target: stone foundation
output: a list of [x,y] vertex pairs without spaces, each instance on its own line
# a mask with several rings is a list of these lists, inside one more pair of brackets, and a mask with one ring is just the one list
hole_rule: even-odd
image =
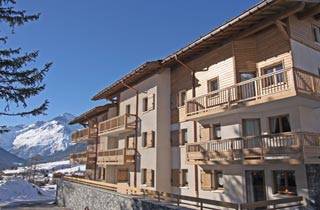
[[175,206],[167,205],[160,203],[135,197],[123,195],[110,191],[88,186],[67,181],[58,181],[57,200],[58,206],[63,207],[69,208],[75,210],[84,210],[87,206],[91,210],[155,210],[165,210],[188,209],[186,208],[179,208]]

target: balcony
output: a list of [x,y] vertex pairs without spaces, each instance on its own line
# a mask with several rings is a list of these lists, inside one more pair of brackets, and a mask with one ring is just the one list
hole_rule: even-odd
[[115,165],[123,165],[130,164],[135,162],[135,150],[133,149],[129,149],[126,148],[122,149],[116,149],[108,150],[103,152],[99,152],[98,155],[98,164]]
[[73,143],[77,143],[89,140],[90,139],[96,138],[97,136],[97,129],[95,128],[86,128],[73,132],[71,138]]
[[310,96],[319,99],[320,97],[320,77],[316,75],[303,71],[295,69],[287,69],[258,77],[242,82],[236,84],[232,86],[225,88],[197,97],[191,99],[186,102],[186,120],[199,120],[225,111],[242,107],[264,103],[298,95]]
[[105,121],[99,123],[99,135],[118,135],[122,133],[126,133],[134,131],[136,127],[136,115],[129,114],[125,114],[125,115],[118,116]]
[[293,164],[306,163],[320,163],[320,134],[304,132],[300,132],[296,133],[285,133],[270,135],[265,135],[252,137],[217,140],[187,144],[186,147],[186,158],[188,163],[193,164],[252,164],[260,164],[266,161],[269,162],[275,162],[279,161]]
[[81,152],[83,153],[75,153],[70,155],[70,159],[71,163],[73,163],[86,164],[87,160],[87,153],[85,152]]

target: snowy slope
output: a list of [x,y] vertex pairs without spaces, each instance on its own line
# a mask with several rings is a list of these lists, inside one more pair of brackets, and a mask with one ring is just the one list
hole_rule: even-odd
[[0,149],[0,170],[7,168],[9,168],[13,166],[17,166],[22,164],[26,161],[14,155],[1,148]]
[[8,151],[22,158],[27,159],[32,157],[36,155],[40,155],[44,157],[53,157],[56,153],[60,153],[67,150],[71,146],[72,148],[73,144],[71,142],[70,136],[72,132],[80,128],[79,126],[71,126],[68,124],[74,117],[73,115],[66,113],[46,122],[40,121],[30,125],[20,125],[8,128],[11,130],[7,133],[0,135],[0,147],[2,147]]

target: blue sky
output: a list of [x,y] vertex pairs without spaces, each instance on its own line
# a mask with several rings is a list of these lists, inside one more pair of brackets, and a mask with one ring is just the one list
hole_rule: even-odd
[[65,112],[77,115],[103,102],[89,101],[94,94],[129,71],[148,60],[160,59],[205,34],[214,28],[257,3],[258,0],[162,0],[155,1],[145,0],[94,0],[90,1],[78,0],[30,0],[26,1],[20,0],[17,6],[31,12],[38,12],[42,14],[39,21],[17,28],[14,35],[9,35],[8,46],[19,47],[26,51],[33,50],[40,50],[40,55],[37,66],[50,61],[54,63],[52,68],[46,79],[47,88],[43,93],[30,101],[30,106],[41,103],[45,99],[49,99],[50,106],[46,116],[19,118],[0,117],[0,124],[12,125],[49,119]]

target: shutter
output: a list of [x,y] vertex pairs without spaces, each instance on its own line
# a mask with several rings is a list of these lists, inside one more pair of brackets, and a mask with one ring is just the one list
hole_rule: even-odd
[[203,125],[203,126],[200,130],[200,141],[209,141],[210,139],[210,134],[211,126],[209,125]]
[[179,181],[180,173],[179,169],[172,169],[171,172],[171,185],[175,187],[179,187],[179,183],[180,185]]
[[155,94],[152,94],[148,95],[148,111],[156,109],[155,108]]
[[212,180],[212,172],[210,171],[203,171],[201,174],[201,189],[205,191],[209,191],[213,189]]
[[148,169],[147,168],[146,183],[148,187],[153,187],[154,185],[154,170]]
[[141,174],[141,184],[146,184],[146,169],[142,169]]
[[176,131],[171,131],[171,146],[179,146],[179,135],[180,137],[179,132],[180,134],[179,130],[174,130]]

